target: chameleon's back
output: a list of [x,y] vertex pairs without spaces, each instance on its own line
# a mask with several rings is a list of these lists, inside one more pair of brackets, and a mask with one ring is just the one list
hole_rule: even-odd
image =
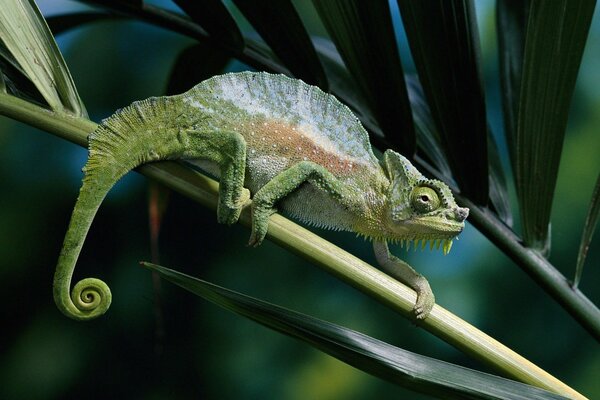
[[369,168],[374,175],[381,173],[379,162],[373,154],[368,139],[367,133],[349,109],[332,96],[315,87],[282,75],[244,72],[222,75],[206,80],[185,94],[183,99],[186,104],[202,112],[208,117],[205,122],[217,130],[236,131],[243,135],[248,145],[249,172],[263,171],[265,176],[257,177],[257,181],[269,180],[282,169],[303,160],[313,161],[325,167],[338,177],[344,177],[363,168]]
[[[355,186],[357,193],[365,194],[374,187],[388,184],[377,159],[372,152],[366,131],[348,108],[332,96],[315,87],[282,75],[244,72],[217,76],[201,83],[181,97],[183,101],[190,109],[190,113],[201,111],[205,119],[202,124],[210,129],[237,132],[243,135],[247,143],[247,164],[245,185],[254,193],[280,172],[301,161],[311,161],[324,167],[351,186]],[[303,188],[283,202],[284,209],[305,221],[317,225],[332,226],[325,214],[331,213],[332,218],[340,218],[338,211],[331,208],[340,206],[312,188]],[[195,164],[217,176],[215,166],[200,161]],[[317,213],[307,209],[307,197],[319,208]],[[311,217],[319,214],[324,216],[323,221],[316,221]]]

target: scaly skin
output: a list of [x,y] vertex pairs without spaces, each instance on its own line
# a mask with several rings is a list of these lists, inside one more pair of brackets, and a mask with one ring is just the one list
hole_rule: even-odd
[[449,189],[444,183],[424,178],[407,159],[391,150],[385,151],[382,164],[374,156],[365,130],[348,108],[317,88],[284,76],[261,73],[238,73],[218,76],[203,82],[181,95],[148,99],[134,103],[105,120],[89,137],[90,153],[80,194],[75,206],[56,269],[54,285],[55,303],[64,314],[78,320],[91,319],[103,314],[110,306],[111,292],[105,283],[95,278],[82,279],[70,292],[73,271],[87,233],[100,204],[112,186],[131,169],[149,162],[171,159],[189,160],[220,179],[219,200],[217,213],[218,223],[234,224],[249,197],[248,188],[252,194],[252,230],[250,245],[259,245],[267,233],[269,216],[278,209],[308,224],[333,229],[351,231],[372,239],[377,260],[387,272],[414,289],[418,293],[414,311],[417,318],[425,318],[433,307],[434,298],[427,281],[407,264],[389,253],[387,242],[414,243],[443,245],[444,254],[449,251],[454,237],[462,231],[469,210],[457,206]]

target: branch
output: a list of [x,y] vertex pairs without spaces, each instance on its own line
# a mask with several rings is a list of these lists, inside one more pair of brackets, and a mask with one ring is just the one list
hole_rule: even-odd
[[[411,311],[416,299],[414,291],[361,260],[280,215],[276,214],[270,218],[267,238],[312,262],[370,296],[387,305],[397,312],[413,321]],[[436,304],[430,315],[418,325],[464,352],[471,355],[505,375],[519,381],[576,399],[585,399],[582,395],[500,343]],[[97,125],[89,120],[47,110],[7,94],[0,94],[0,113],[48,132],[82,146],[87,146],[87,136]],[[161,162],[145,165],[137,169],[142,174],[161,183],[209,208],[216,211],[218,195],[218,183],[211,179],[176,162]],[[250,213],[246,207],[239,221],[246,227],[251,227]]]

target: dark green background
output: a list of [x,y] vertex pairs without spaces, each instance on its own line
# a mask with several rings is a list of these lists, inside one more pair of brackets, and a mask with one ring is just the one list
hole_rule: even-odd
[[[112,288],[115,302],[106,317],[83,324],[64,318],[54,306],[51,293],[52,273],[79,187],[86,151],[82,148],[3,117],[0,121],[0,300],[1,304],[0,365],[0,399],[121,398],[315,399],[424,398],[356,370],[305,345],[224,311],[168,284],[162,283],[164,338],[158,340],[153,307],[155,295],[150,274],[136,263],[150,257],[147,211],[148,181],[132,172],[111,193],[96,218],[77,268],[78,277],[101,276]],[[162,263],[215,283],[349,327],[417,353],[479,369],[485,367],[314,266],[268,242],[255,250],[244,246],[250,233],[245,228],[217,226],[215,214],[174,193],[170,199],[160,239]],[[580,326],[507,258],[469,225],[446,258],[439,253],[395,251],[428,277],[439,303],[592,399],[600,397],[600,347]],[[163,94],[175,57],[191,40],[138,22],[101,22],[63,34],[57,39],[92,120],[98,121],[136,99]],[[596,11],[572,106],[553,210],[551,261],[568,277],[572,276],[583,223],[600,163],[600,15]],[[495,132],[501,132],[493,1],[477,2],[489,115]],[[594,238],[580,287],[596,304],[600,303],[600,237]],[[349,233],[317,232],[366,261],[374,262],[369,244]],[[75,2],[40,2],[44,13],[81,7]],[[305,2],[295,1],[313,32],[324,34]],[[232,61],[228,70],[244,70],[246,66]],[[407,46],[401,43],[404,61]]]

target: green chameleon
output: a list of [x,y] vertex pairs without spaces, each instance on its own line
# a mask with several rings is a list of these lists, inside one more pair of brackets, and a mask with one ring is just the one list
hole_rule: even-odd
[[111,291],[102,280],[87,278],[77,283],[71,292],[71,281],[77,259],[95,214],[108,191],[127,172],[142,164],[162,160],[186,159],[220,180],[217,218],[219,223],[232,224],[238,220],[242,207],[248,203],[251,191],[252,231],[249,244],[257,247],[266,235],[270,215],[279,209],[308,224],[321,227],[355,232],[373,240],[377,261],[388,273],[411,287],[418,293],[413,311],[420,320],[428,315],[435,301],[427,280],[404,262],[389,253],[387,242],[399,242],[403,245],[442,245],[445,254],[450,250],[453,238],[461,232],[469,210],[457,206],[449,189],[444,183],[426,178],[403,156],[391,150],[385,152],[381,164],[373,154],[366,131],[347,107],[318,88],[281,75],[243,72],[216,76],[199,84],[184,94],[167,97],[155,97],[132,103],[105,120],[89,137],[89,158],[84,170],[85,175],[59,258],[54,279],[54,298],[59,309],[68,316],[80,320],[92,319],[105,313],[111,303]]

